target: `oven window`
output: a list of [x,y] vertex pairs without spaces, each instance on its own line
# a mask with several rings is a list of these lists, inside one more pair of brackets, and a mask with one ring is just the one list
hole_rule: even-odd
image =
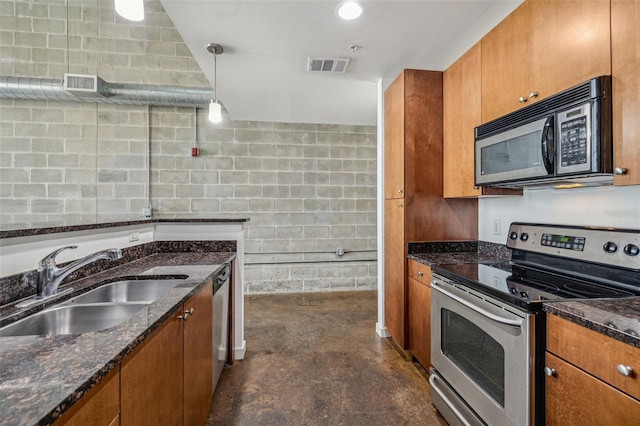
[[476,325],[454,312],[445,309],[441,309],[442,328],[441,333],[441,349],[445,356],[456,365],[502,407],[504,407],[504,394],[505,368],[504,349],[498,342]]
[[516,137],[481,148],[481,175],[489,175],[538,167],[542,166],[542,155],[540,145],[542,130]]

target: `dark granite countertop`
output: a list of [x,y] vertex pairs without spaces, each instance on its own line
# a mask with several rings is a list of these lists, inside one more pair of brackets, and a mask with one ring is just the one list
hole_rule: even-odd
[[626,299],[569,301],[561,302],[550,302],[544,303],[543,310],[548,313],[552,314],[631,345],[640,348],[640,298],[628,298]]
[[424,242],[408,243],[407,250],[408,254],[408,258],[430,266],[441,264],[475,263],[486,262],[505,262],[510,260],[511,256],[511,251],[503,245],[479,241],[447,241],[443,242]]
[[71,224],[71,225],[45,223],[38,226],[31,224],[20,225],[21,228],[0,230],[0,239],[22,237],[67,232],[99,229],[126,226],[155,223],[239,223],[248,222],[250,219],[246,217],[223,217],[219,218],[183,217],[156,217],[151,219],[97,223]]
[[90,288],[98,282],[113,280],[118,277],[172,275],[188,275],[184,282],[159,299],[141,310],[128,320],[114,327],[101,331],[70,335],[44,336],[0,337],[0,425],[17,425],[50,424],[90,389],[140,343],[145,339],[188,298],[192,296],[222,268],[222,264],[235,258],[235,252],[209,252],[205,253],[163,253],[151,255],[78,281],[82,287]]

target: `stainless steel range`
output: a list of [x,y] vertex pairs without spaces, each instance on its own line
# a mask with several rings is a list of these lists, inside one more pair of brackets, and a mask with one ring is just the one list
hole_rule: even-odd
[[545,325],[542,302],[585,299],[637,297],[640,293],[640,230],[511,223],[506,245],[512,249],[512,262],[499,264],[458,264],[433,266],[431,305],[432,342],[431,359],[433,366],[430,376],[433,403],[451,425],[544,425],[544,387],[543,372]]

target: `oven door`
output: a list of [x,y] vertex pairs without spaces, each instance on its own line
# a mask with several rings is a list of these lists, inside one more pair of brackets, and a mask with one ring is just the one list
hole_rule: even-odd
[[[534,393],[534,351],[533,314],[528,314],[490,297],[461,285],[457,285],[434,273],[432,285],[432,300],[431,311],[432,337],[431,360],[435,369],[458,397],[486,423],[493,426],[533,425]],[[449,407],[459,405],[460,401],[446,401]],[[461,424],[474,424],[469,419]]]

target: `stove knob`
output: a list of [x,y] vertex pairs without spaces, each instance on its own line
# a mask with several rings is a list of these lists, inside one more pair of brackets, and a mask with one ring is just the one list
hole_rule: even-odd
[[610,253],[614,253],[616,252],[618,248],[616,244],[613,242],[608,242],[604,244],[603,249],[605,252]]
[[527,233],[522,233],[520,236],[520,240],[524,242],[526,242],[528,240],[529,236]]
[[639,254],[640,253],[640,249],[637,245],[631,244],[626,244],[623,250],[625,254],[631,256],[635,256]]
[[515,240],[518,238],[518,233],[514,231],[515,232],[511,232],[509,236],[510,239]]

